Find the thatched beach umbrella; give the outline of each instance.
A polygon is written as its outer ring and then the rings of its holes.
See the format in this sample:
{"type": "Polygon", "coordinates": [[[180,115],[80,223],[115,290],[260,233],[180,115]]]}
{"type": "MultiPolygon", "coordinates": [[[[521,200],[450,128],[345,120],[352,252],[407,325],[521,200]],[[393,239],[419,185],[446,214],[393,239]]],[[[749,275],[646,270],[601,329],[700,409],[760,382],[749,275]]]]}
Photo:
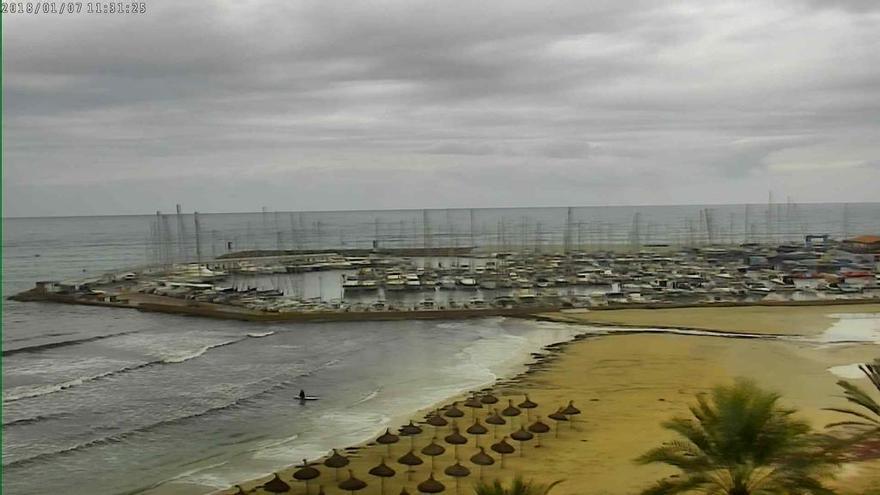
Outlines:
{"type": "Polygon", "coordinates": [[[581,414],[581,411],[573,405],[573,401],[569,401],[568,405],[561,411],[564,414],[569,417],[570,425],[573,429],[573,424],[575,420],[570,416],[573,416],[581,414]]]}
{"type": "Polygon", "coordinates": [[[532,439],[535,436],[521,427],[520,429],[512,433],[510,436],[512,439],[518,441],[520,444],[520,452],[521,456],[524,455],[523,447],[523,443],[532,439]]]}
{"type": "Polygon", "coordinates": [[[447,409],[443,413],[446,417],[455,418],[463,417],[464,413],[457,407],[457,403],[453,403],[454,404],[447,409]]]}
{"type": "Polygon", "coordinates": [[[497,438],[497,434],[498,426],[504,425],[506,424],[506,420],[498,414],[497,410],[493,409],[493,413],[486,418],[486,423],[493,425],[493,438],[497,438]]]}
{"type": "Polygon", "coordinates": [[[418,492],[429,494],[434,494],[443,492],[445,490],[445,486],[441,483],[433,478],[433,473],[431,473],[428,479],[417,485],[418,492]]]}
{"type": "Polygon", "coordinates": [[[414,440],[415,436],[422,433],[422,428],[414,424],[412,420],[410,420],[409,424],[402,426],[399,430],[400,436],[409,436],[411,441],[411,450],[414,446],[414,440]]]}
{"type": "Polygon", "coordinates": [[[353,495],[355,491],[359,491],[367,486],[367,483],[353,476],[353,472],[349,469],[349,478],[345,480],[338,484],[338,487],[342,490],[350,492],[353,495]]]}
{"type": "Polygon", "coordinates": [[[445,452],[445,448],[440,445],[436,443],[436,437],[434,437],[431,443],[422,449],[421,448],[421,453],[431,457],[431,470],[433,473],[434,465],[434,457],[441,455],[445,452]]]}
{"type": "Polygon", "coordinates": [[[507,407],[501,411],[501,415],[507,417],[515,417],[520,415],[521,411],[517,408],[512,405],[512,400],[508,400],[508,407],[507,407]]]}
{"type": "Polygon", "coordinates": [[[556,422],[555,435],[558,439],[559,433],[559,423],[569,421],[567,416],[562,412],[564,408],[559,408],[556,412],[549,414],[548,417],[556,422]]]}
{"type": "Polygon", "coordinates": [[[470,460],[473,463],[480,466],[480,479],[484,478],[483,477],[483,470],[484,466],[488,466],[494,464],[494,458],[485,453],[484,448],[480,446],[480,452],[471,457],[470,460]]]}
{"type": "Polygon", "coordinates": [[[501,456],[501,461],[500,465],[503,470],[504,464],[505,456],[515,452],[515,448],[506,441],[507,437],[505,435],[502,440],[494,444],[492,444],[490,448],[501,456]]]}
{"type": "Polygon", "coordinates": [[[304,481],[306,485],[306,495],[308,495],[309,491],[309,481],[316,478],[320,476],[320,471],[308,465],[307,459],[303,459],[303,463],[298,470],[293,473],[293,478],[300,481],[304,481]]]}
{"type": "Polygon", "coordinates": [[[386,465],[383,457],[381,460],[380,464],[374,467],[368,471],[369,474],[380,478],[380,494],[384,495],[384,479],[386,478],[393,477],[396,473],[393,469],[386,465]]]}
{"type": "Polygon", "coordinates": [[[408,466],[407,474],[407,478],[411,480],[412,467],[423,464],[423,460],[419,457],[415,455],[412,448],[408,453],[398,459],[398,463],[408,466]]]}
{"type": "Polygon", "coordinates": [[[459,445],[463,445],[467,444],[467,438],[461,435],[457,427],[454,427],[453,432],[449,435],[444,438],[446,442],[454,446],[454,451],[457,458],[457,450],[459,445]]]}
{"type": "Polygon", "coordinates": [[[435,435],[437,432],[438,428],[445,427],[450,423],[440,415],[439,411],[436,411],[428,417],[426,423],[435,428],[435,435]]]}
{"type": "Polygon", "coordinates": [[[335,470],[335,478],[338,482],[339,476],[339,469],[347,466],[350,462],[348,458],[338,453],[337,449],[333,449],[333,454],[329,457],[323,462],[324,466],[331,468],[335,470]]]}
{"type": "Polygon", "coordinates": [[[476,409],[480,409],[483,407],[483,403],[475,396],[472,396],[463,403],[464,406],[472,409],[473,413],[472,414],[472,418],[476,418],[476,409]]]}
{"type": "Polygon", "coordinates": [[[460,493],[460,478],[466,477],[470,475],[470,470],[462,465],[457,461],[451,466],[447,467],[443,472],[447,475],[456,478],[456,493],[460,493]]]}
{"type": "Polygon", "coordinates": [[[382,444],[387,446],[387,452],[390,456],[391,450],[391,445],[399,441],[399,436],[390,433],[390,429],[386,429],[385,433],[376,439],[377,443],[382,444]]]}
{"type": "Polygon", "coordinates": [[[528,431],[537,434],[537,446],[541,446],[541,435],[550,431],[550,427],[546,424],[540,421],[542,417],[538,416],[536,422],[528,426],[528,431]]]}
{"type": "Polygon", "coordinates": [[[477,418],[474,423],[465,430],[469,434],[475,435],[475,445],[479,447],[479,437],[489,432],[480,422],[477,418]]]}
{"type": "Polygon", "coordinates": [[[538,407],[538,404],[534,402],[529,399],[528,395],[525,395],[525,400],[517,406],[521,409],[525,409],[527,414],[527,420],[530,420],[530,410],[538,407]]]}
{"type": "Polygon", "coordinates": [[[497,403],[499,401],[497,397],[490,393],[488,393],[480,397],[480,401],[484,404],[490,405],[493,404],[497,403]]]}
{"type": "Polygon", "coordinates": [[[273,493],[286,493],[290,491],[290,487],[287,483],[280,479],[277,473],[275,473],[273,479],[263,485],[262,488],[266,491],[273,493]]]}

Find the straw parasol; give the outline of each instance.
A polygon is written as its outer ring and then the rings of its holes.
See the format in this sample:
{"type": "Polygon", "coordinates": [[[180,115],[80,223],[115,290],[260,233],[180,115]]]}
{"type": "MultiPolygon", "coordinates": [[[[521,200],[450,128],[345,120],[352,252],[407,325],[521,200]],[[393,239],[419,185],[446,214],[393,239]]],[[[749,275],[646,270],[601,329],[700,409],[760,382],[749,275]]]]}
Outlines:
{"type": "Polygon", "coordinates": [[[447,420],[440,415],[439,411],[435,411],[435,412],[428,416],[426,423],[434,427],[436,435],[438,428],[446,426],[449,424],[447,420]]]}
{"type": "Polygon", "coordinates": [[[490,393],[488,393],[480,397],[480,401],[484,404],[490,405],[499,402],[498,398],[490,393]]]}
{"type": "Polygon", "coordinates": [[[338,482],[339,476],[339,469],[347,466],[350,462],[348,458],[338,453],[337,449],[333,449],[333,454],[329,457],[323,462],[324,466],[335,469],[335,478],[338,482]]]}
{"type": "Polygon", "coordinates": [[[520,410],[513,406],[512,400],[508,400],[508,407],[507,407],[501,411],[501,415],[507,417],[515,417],[521,414],[520,410]]]}
{"type": "Polygon", "coordinates": [[[374,467],[368,471],[369,474],[380,478],[380,494],[384,495],[384,479],[389,477],[393,477],[396,473],[393,469],[386,465],[383,457],[381,460],[380,464],[374,467]]]}
{"type": "Polygon", "coordinates": [[[293,473],[294,479],[305,482],[306,486],[306,495],[308,495],[309,491],[309,481],[316,478],[320,476],[320,471],[310,466],[309,465],[306,459],[303,459],[303,463],[298,470],[293,473]]]}
{"type": "Polygon", "coordinates": [[[280,479],[277,473],[275,473],[273,479],[264,484],[262,488],[266,491],[273,493],[286,493],[290,491],[290,487],[287,483],[280,479]]]}
{"type": "Polygon", "coordinates": [[[466,477],[470,475],[470,470],[462,465],[457,461],[456,463],[448,467],[444,471],[444,473],[449,476],[456,478],[456,493],[460,493],[460,478],[466,477]]]}
{"type": "Polygon", "coordinates": [[[399,441],[399,437],[389,432],[391,430],[386,428],[386,432],[375,440],[380,444],[386,445],[388,456],[391,452],[391,445],[399,441]]]}
{"type": "Polygon", "coordinates": [[[431,473],[428,479],[417,485],[418,491],[422,493],[433,494],[440,493],[444,491],[445,487],[442,483],[438,481],[433,478],[433,473],[431,473]]]}
{"type": "Polygon", "coordinates": [[[460,434],[457,426],[454,426],[453,431],[450,435],[447,436],[443,439],[449,444],[454,445],[454,451],[457,458],[457,450],[459,445],[463,445],[467,444],[467,438],[460,434]]]}
{"type": "Polygon", "coordinates": [[[453,403],[452,407],[451,405],[443,414],[447,417],[454,418],[464,417],[464,413],[459,409],[457,407],[457,403],[453,403]]]}
{"type": "Polygon", "coordinates": [[[512,439],[518,441],[520,444],[520,452],[521,456],[524,455],[523,448],[523,443],[532,439],[535,436],[521,427],[520,429],[512,433],[510,436],[512,439]]]}
{"type": "Polygon", "coordinates": [[[527,414],[527,420],[530,420],[530,410],[538,407],[538,404],[534,402],[529,399],[528,395],[525,395],[525,400],[517,406],[521,409],[525,409],[527,414]]]}
{"type": "Polygon", "coordinates": [[[498,414],[497,410],[493,408],[493,413],[486,418],[486,423],[494,426],[493,431],[493,438],[497,438],[497,434],[498,426],[504,425],[506,424],[506,420],[498,414]]]}
{"type": "Polygon", "coordinates": [[[349,469],[349,478],[345,480],[338,484],[339,489],[350,492],[353,495],[355,491],[359,491],[367,486],[367,483],[353,476],[353,472],[349,469]]]}
{"type": "Polygon", "coordinates": [[[555,435],[558,439],[559,433],[559,422],[565,422],[569,421],[568,417],[563,413],[564,408],[559,408],[556,412],[549,414],[548,417],[556,422],[555,435]]]}
{"type": "Polygon", "coordinates": [[[515,452],[515,448],[506,441],[507,437],[505,435],[502,440],[494,444],[492,444],[490,448],[501,456],[501,468],[504,468],[505,455],[515,452]]]}
{"type": "Polygon", "coordinates": [[[400,436],[409,436],[411,441],[411,450],[414,446],[414,440],[415,436],[422,433],[422,428],[414,424],[412,420],[410,420],[409,424],[402,426],[399,430],[400,436]]]}
{"type": "Polygon", "coordinates": [[[470,398],[466,400],[463,404],[464,406],[472,409],[473,413],[471,418],[476,418],[476,409],[480,409],[483,407],[483,403],[475,396],[471,396],[470,398]]]}
{"type": "Polygon", "coordinates": [[[465,430],[469,434],[475,435],[475,445],[479,447],[479,437],[484,434],[488,433],[487,428],[480,423],[479,419],[476,419],[472,425],[465,430]]]}
{"type": "Polygon", "coordinates": [[[441,455],[445,452],[445,448],[440,445],[436,443],[436,437],[434,437],[431,443],[422,449],[421,448],[421,453],[431,457],[431,467],[432,473],[434,466],[434,457],[441,455]]]}
{"type": "Polygon", "coordinates": [[[398,463],[408,466],[409,468],[407,471],[407,478],[411,480],[412,467],[423,464],[423,460],[419,457],[415,455],[412,448],[408,453],[398,459],[398,463]]]}
{"type": "Polygon", "coordinates": [[[540,447],[541,443],[541,435],[550,431],[550,427],[546,424],[540,421],[542,417],[538,416],[536,421],[528,427],[528,431],[537,435],[537,446],[540,447]]]}
{"type": "MultiPolygon", "coordinates": [[[[570,400],[568,404],[561,412],[567,416],[573,416],[581,414],[581,411],[573,405],[573,401],[570,400]]],[[[569,424],[573,429],[574,418],[568,418],[570,422],[569,424]]]]}
{"type": "Polygon", "coordinates": [[[470,460],[473,463],[480,466],[480,479],[484,478],[483,477],[483,470],[484,466],[488,466],[494,464],[494,460],[492,457],[485,453],[484,448],[480,446],[480,452],[471,457],[470,460]]]}

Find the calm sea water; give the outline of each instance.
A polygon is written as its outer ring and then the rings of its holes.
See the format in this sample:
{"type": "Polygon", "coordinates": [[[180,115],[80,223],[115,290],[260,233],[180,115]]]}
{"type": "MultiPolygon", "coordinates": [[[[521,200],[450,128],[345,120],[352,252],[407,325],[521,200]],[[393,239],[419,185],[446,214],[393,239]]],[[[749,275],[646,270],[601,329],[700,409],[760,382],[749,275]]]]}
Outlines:
{"type": "MultiPolygon", "coordinates": [[[[463,390],[492,382],[496,376],[515,372],[531,352],[546,344],[570,338],[578,330],[561,325],[501,319],[454,322],[390,322],[277,325],[217,321],[100,308],[3,301],[3,492],[11,494],[54,493],[203,493],[367,438],[398,419],[389,414],[416,410],[463,390]],[[300,388],[323,397],[303,407],[293,398],[300,388]]],[[[569,217],[567,209],[477,210],[199,215],[199,249],[205,258],[224,251],[228,241],[238,247],[368,247],[375,240],[389,246],[509,245],[535,248],[568,242],[580,245],[673,240],[690,243],[742,238],[799,236],[803,232],[851,233],[880,230],[880,204],[857,205],[785,205],[768,214],[753,206],[632,208],[578,208],[569,217]]],[[[3,256],[3,290],[6,295],[31,287],[36,280],[85,277],[118,268],[195,255],[195,218],[190,214],[181,218],[152,216],[4,219],[3,256]]]]}

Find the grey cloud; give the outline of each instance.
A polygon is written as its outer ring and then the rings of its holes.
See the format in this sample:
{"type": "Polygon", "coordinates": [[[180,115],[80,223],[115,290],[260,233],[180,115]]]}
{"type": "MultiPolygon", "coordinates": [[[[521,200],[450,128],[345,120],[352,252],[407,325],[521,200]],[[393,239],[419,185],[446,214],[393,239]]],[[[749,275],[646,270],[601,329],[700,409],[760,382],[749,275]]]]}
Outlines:
{"type": "MultiPolygon", "coordinates": [[[[767,157],[787,153],[819,164],[842,152],[852,161],[876,161],[880,131],[880,52],[874,49],[879,12],[869,2],[793,0],[786,2],[692,1],[670,4],[644,0],[521,2],[327,2],[187,3],[153,0],[145,17],[6,17],[3,33],[3,124],[7,214],[20,215],[35,207],[45,212],[150,212],[180,194],[204,211],[232,209],[199,184],[210,184],[226,198],[235,189],[236,209],[255,209],[273,196],[277,208],[318,209],[411,206],[448,206],[582,203],[588,190],[590,202],[703,201],[760,201],[769,183],[783,179],[767,163],[767,157]],[[135,183],[142,192],[103,210],[99,198],[135,183]],[[304,177],[327,193],[298,192],[295,206],[279,184],[296,189],[304,177]],[[852,136],[859,136],[858,152],[853,152],[852,136]]],[[[826,179],[795,182],[788,196],[833,200],[876,199],[831,197],[826,179]]],[[[877,166],[850,170],[860,182],[877,179],[877,166]]]]}

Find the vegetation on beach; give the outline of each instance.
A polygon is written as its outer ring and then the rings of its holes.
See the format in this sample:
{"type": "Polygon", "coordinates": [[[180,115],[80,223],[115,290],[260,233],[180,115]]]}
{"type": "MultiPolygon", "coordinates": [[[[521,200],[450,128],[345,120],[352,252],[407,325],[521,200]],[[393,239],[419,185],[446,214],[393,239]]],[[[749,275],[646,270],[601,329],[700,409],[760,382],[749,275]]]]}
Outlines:
{"type": "Polygon", "coordinates": [[[537,484],[530,481],[524,481],[521,477],[517,476],[509,486],[505,486],[497,479],[490,483],[481,481],[475,485],[474,491],[475,495],[546,495],[557,485],[564,480],[558,480],[546,485],[542,484],[537,484]]]}
{"type": "MultiPolygon", "coordinates": [[[[860,429],[866,429],[880,435],[880,403],[859,387],[845,380],[841,380],[836,383],[844,390],[844,396],[847,401],[860,409],[840,408],[828,408],[828,410],[839,412],[857,418],[830,424],[829,427],[840,426],[851,426],[860,429]]],[[[880,393],[880,357],[872,363],[858,366],[880,393]]]]}
{"type": "MultiPolygon", "coordinates": [[[[842,442],[852,446],[856,458],[880,457],[880,403],[867,391],[845,380],[841,380],[836,383],[844,390],[844,398],[854,407],[832,407],[826,409],[847,415],[850,419],[829,424],[829,428],[842,428],[845,432],[842,442]]],[[[864,373],[876,390],[880,395],[880,357],[872,363],[866,363],[858,367],[864,373]]]]}
{"type": "Polygon", "coordinates": [[[829,478],[837,458],[826,449],[824,438],[813,432],[808,423],[794,417],[794,410],[779,406],[779,394],[763,390],[750,381],[738,380],[733,385],[716,387],[708,394],[698,395],[696,404],[690,407],[692,418],[675,418],[664,423],[664,427],[683,437],[651,450],[637,459],[641,464],[664,463],[679,469],[681,474],[665,478],[641,493],[645,495],[666,495],[692,493],[708,493],[722,495],[749,495],[780,494],[825,495],[835,493],[823,484],[823,479],[829,478]]]}

